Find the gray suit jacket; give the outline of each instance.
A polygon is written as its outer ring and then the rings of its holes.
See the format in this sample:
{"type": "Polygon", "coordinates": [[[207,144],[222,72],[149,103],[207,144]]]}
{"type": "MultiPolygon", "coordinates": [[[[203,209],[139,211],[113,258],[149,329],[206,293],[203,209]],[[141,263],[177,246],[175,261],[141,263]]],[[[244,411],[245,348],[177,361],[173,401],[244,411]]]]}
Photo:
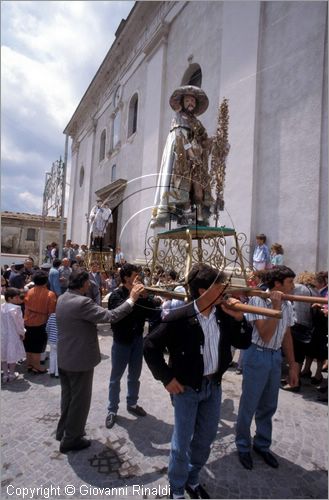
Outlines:
{"type": "Polygon", "coordinates": [[[97,365],[101,361],[100,352],[97,334],[97,323],[118,322],[132,311],[132,306],[127,302],[125,302],[114,310],[108,310],[95,304],[91,299],[82,295],[78,292],[74,290],[68,290],[58,298],[56,309],[56,317],[58,329],[58,365],[60,369],[71,371],[88,371],[97,365]]]}

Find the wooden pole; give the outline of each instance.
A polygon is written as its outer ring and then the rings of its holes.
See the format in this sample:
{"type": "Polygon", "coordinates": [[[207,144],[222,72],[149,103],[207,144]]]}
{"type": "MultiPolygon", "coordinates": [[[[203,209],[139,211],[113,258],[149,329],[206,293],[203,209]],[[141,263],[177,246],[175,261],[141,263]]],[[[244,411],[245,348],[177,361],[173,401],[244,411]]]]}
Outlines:
{"type": "MultiPolygon", "coordinates": [[[[262,290],[255,288],[228,288],[226,293],[236,296],[242,295],[245,296],[258,296],[265,299],[270,297],[270,292],[266,292],[262,290]]],[[[290,294],[283,294],[283,300],[287,300],[292,301],[310,303],[310,304],[317,303],[323,305],[328,304],[328,299],[318,296],[305,296],[290,294]]]]}
{"type": "MultiPolygon", "coordinates": [[[[233,310],[238,311],[256,314],[262,315],[267,317],[280,319],[282,316],[280,310],[276,310],[268,308],[259,307],[241,303],[237,303],[231,305],[227,303],[225,298],[223,298],[223,304],[227,307],[233,310]]],[[[187,294],[177,292],[162,288],[145,286],[144,289],[156,295],[162,296],[168,299],[178,299],[183,301],[187,300],[187,294]]]]}

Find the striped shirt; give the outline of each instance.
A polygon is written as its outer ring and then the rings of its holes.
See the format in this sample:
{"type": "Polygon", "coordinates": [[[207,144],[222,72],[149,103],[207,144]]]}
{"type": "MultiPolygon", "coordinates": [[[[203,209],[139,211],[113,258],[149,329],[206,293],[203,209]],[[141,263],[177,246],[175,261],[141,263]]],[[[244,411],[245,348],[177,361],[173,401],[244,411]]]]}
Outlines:
{"type": "Polygon", "coordinates": [[[199,312],[196,302],[194,302],[194,308],[196,312],[198,320],[203,331],[205,339],[203,349],[201,345],[203,357],[204,367],[204,371],[203,376],[207,375],[212,374],[217,372],[218,368],[218,348],[220,336],[220,331],[216,316],[216,308],[214,305],[208,317],[199,312]]]}
{"type": "MultiPolygon", "coordinates": [[[[282,318],[278,322],[276,330],[269,342],[265,342],[260,335],[255,324],[256,320],[268,320],[269,318],[265,316],[257,314],[247,313],[245,315],[246,319],[253,325],[252,338],[252,343],[262,347],[277,350],[281,348],[282,342],[287,329],[295,323],[293,308],[291,302],[287,301],[283,301],[281,306],[282,314],[282,318]]],[[[260,307],[272,308],[272,304],[270,299],[264,299],[255,296],[250,298],[249,305],[260,307]]]]}
{"type": "Polygon", "coordinates": [[[48,336],[48,341],[51,343],[57,343],[58,331],[56,319],[56,315],[57,314],[53,313],[49,316],[49,318],[47,322],[46,329],[48,336]]]}

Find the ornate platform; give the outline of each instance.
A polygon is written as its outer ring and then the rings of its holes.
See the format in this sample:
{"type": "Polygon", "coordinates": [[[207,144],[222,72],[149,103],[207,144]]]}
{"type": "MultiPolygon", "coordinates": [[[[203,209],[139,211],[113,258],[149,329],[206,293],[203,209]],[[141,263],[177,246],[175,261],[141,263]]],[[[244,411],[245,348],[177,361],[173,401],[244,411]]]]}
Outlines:
{"type": "Polygon", "coordinates": [[[109,271],[113,269],[114,261],[113,255],[113,251],[107,251],[89,250],[86,255],[85,257],[85,261],[87,269],[90,269],[90,264],[95,261],[98,263],[101,271],[109,271]]]}
{"type": "Polygon", "coordinates": [[[178,281],[187,281],[187,276],[193,264],[202,262],[224,272],[230,280],[244,286],[246,285],[246,270],[249,265],[249,254],[250,250],[246,235],[242,233],[236,233],[235,229],[224,227],[211,227],[190,225],[174,229],[160,232],[148,239],[145,254],[146,260],[153,276],[156,272],[157,268],[161,267],[166,271],[175,270],[178,274],[178,281]]]}

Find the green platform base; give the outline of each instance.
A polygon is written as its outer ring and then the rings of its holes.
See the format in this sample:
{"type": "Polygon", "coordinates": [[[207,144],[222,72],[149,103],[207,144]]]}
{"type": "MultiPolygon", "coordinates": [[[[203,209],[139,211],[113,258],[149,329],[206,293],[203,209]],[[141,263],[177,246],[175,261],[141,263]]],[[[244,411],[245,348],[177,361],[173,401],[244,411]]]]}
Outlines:
{"type": "Polygon", "coordinates": [[[192,239],[201,239],[207,237],[219,237],[234,236],[236,233],[234,229],[225,227],[226,226],[218,227],[205,226],[191,225],[187,225],[172,230],[162,231],[157,234],[158,238],[179,239],[186,239],[187,230],[191,235],[192,239]]]}

